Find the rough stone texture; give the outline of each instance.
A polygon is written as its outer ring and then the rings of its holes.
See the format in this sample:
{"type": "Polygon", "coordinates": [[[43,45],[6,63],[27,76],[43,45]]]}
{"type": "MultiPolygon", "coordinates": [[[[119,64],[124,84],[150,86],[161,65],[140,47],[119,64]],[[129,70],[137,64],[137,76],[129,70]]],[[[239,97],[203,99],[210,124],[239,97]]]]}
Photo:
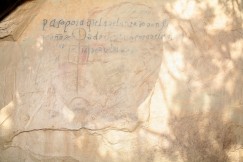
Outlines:
{"type": "Polygon", "coordinates": [[[47,162],[74,162],[78,161],[85,162],[136,162],[238,162],[243,160],[243,52],[242,1],[236,0],[222,0],[194,1],[178,0],[168,1],[158,0],[150,1],[144,0],[122,1],[102,0],[98,2],[94,0],[35,0],[27,1],[0,23],[0,158],[0,162],[47,162]]]}
{"type": "Polygon", "coordinates": [[[27,0],[23,0],[21,7],[20,7],[15,10],[6,18],[1,22],[0,29],[0,39],[3,40],[7,40],[16,41],[31,21],[34,16],[38,13],[39,8],[43,2],[44,1],[37,1],[27,0]]]}

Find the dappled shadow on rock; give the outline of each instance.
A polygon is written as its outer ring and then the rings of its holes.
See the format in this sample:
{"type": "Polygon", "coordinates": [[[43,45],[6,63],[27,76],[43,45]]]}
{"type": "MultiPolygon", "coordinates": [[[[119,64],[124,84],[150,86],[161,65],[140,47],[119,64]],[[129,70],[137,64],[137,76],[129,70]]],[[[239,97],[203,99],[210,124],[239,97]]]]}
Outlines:
{"type": "Polygon", "coordinates": [[[161,82],[165,88],[168,84],[173,85],[172,92],[173,95],[168,95],[169,87],[162,90],[164,96],[168,97],[167,103],[169,110],[168,126],[171,134],[163,136],[169,142],[169,147],[161,150],[166,154],[172,158],[177,157],[181,157],[183,161],[194,162],[194,161],[211,162],[232,161],[232,154],[236,153],[238,157],[237,148],[242,147],[242,137],[239,133],[242,128],[242,116],[243,102],[242,98],[243,90],[242,86],[243,80],[243,72],[241,67],[242,61],[242,50],[243,36],[242,27],[241,10],[234,8],[236,1],[232,1],[233,6],[230,6],[229,1],[212,6],[209,2],[198,2],[190,1],[186,6],[197,3],[197,14],[202,16],[197,18],[193,13],[192,15],[174,14],[178,11],[173,10],[176,4],[181,2],[177,0],[167,11],[178,25],[178,38],[166,44],[164,53],[165,57],[164,67],[168,69],[168,74],[161,77],[161,82]]]}
{"type": "MultiPolygon", "coordinates": [[[[175,0],[168,2],[154,2],[151,8],[141,4],[123,3],[104,10],[97,9],[90,17],[95,19],[104,18],[111,19],[115,16],[129,20],[129,16],[140,21],[140,10],[145,15],[151,11],[156,13],[158,10],[158,15],[150,15],[147,19],[162,19],[167,18],[169,22],[166,32],[169,37],[161,42],[152,43],[148,41],[140,42],[126,42],[125,46],[130,47],[136,50],[132,55],[103,55],[99,54],[89,56],[89,61],[83,62],[83,54],[80,61],[75,52],[80,48],[80,44],[100,47],[110,45],[106,42],[69,40],[64,49],[61,43],[41,38],[32,38],[21,44],[31,57],[26,57],[23,53],[23,59],[19,61],[17,69],[23,71],[16,75],[19,82],[16,87],[19,91],[9,90],[18,96],[13,99],[14,94],[5,94],[4,103],[0,103],[2,110],[8,109],[4,116],[8,122],[2,121],[0,139],[2,154],[5,159],[11,159],[10,155],[15,153],[21,160],[28,159],[35,161],[62,161],[131,161],[147,162],[152,161],[215,162],[227,162],[239,160],[239,151],[243,145],[242,129],[243,119],[243,63],[242,48],[243,40],[241,3],[235,0],[216,3],[216,1],[183,1],[175,0]],[[26,50],[31,42],[35,42],[32,49],[26,50]],[[139,113],[145,116],[142,121],[138,119],[139,113]],[[138,8],[139,13],[132,8],[138,8]],[[124,17],[120,16],[127,11],[124,17]]],[[[145,31],[135,29],[119,28],[121,32],[131,32],[139,34],[145,31]]],[[[117,28],[111,30],[103,29],[103,34],[117,33],[117,28]]],[[[16,86],[14,82],[10,82],[5,85],[16,86]]],[[[117,41],[115,45],[124,44],[117,41]]],[[[93,31],[99,27],[92,27],[93,31]]],[[[149,29],[146,34],[151,34],[149,29]]]]}

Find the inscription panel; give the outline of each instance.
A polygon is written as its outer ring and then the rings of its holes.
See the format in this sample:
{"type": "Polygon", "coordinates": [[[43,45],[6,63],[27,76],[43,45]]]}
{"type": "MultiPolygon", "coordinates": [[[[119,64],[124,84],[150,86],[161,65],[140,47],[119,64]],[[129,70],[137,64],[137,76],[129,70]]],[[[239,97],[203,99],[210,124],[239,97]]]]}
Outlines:
{"type": "MultiPolygon", "coordinates": [[[[90,14],[90,17],[75,19],[68,19],[52,17],[42,19],[41,26],[41,32],[43,36],[43,45],[42,58],[43,64],[46,60],[50,66],[41,66],[39,70],[49,72],[46,85],[54,97],[47,106],[40,108],[43,114],[50,109],[62,109],[64,113],[47,118],[53,122],[58,118],[66,118],[72,127],[92,127],[99,128],[114,125],[117,127],[134,127],[139,120],[137,114],[138,107],[144,102],[151,92],[154,87],[160,67],[162,55],[163,42],[172,39],[169,33],[165,32],[169,25],[169,20],[165,13],[164,18],[159,18],[150,8],[144,5],[127,3],[124,3],[117,6],[90,14]],[[131,9],[132,11],[126,12],[131,9]]],[[[47,73],[38,75],[37,80],[42,80],[47,73]]],[[[56,126],[64,125],[60,123],[52,125],[56,126]]],[[[39,122],[34,118],[32,122],[39,122]]]]}

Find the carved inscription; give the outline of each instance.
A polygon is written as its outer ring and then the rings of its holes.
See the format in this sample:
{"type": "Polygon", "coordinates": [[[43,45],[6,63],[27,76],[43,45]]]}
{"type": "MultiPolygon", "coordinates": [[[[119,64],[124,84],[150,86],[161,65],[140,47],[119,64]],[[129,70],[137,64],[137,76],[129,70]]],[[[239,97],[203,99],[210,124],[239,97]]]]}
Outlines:
{"type": "Polygon", "coordinates": [[[155,16],[149,7],[136,4],[122,4],[121,6],[117,6],[117,10],[109,9],[103,11],[97,12],[88,18],[77,18],[73,19],[55,18],[46,18],[41,21],[41,29],[44,45],[43,56],[53,61],[52,62],[55,73],[52,74],[51,86],[55,91],[59,105],[62,101],[66,109],[74,114],[72,121],[84,125],[89,123],[94,123],[98,120],[103,121],[102,125],[108,125],[114,121],[116,121],[121,124],[125,121],[130,122],[136,122],[138,120],[136,111],[140,104],[142,104],[153,88],[160,68],[162,52],[163,42],[172,39],[170,34],[166,31],[169,25],[169,18],[165,15],[163,19],[155,16]],[[129,13],[123,12],[129,8],[135,12],[129,13]]]}

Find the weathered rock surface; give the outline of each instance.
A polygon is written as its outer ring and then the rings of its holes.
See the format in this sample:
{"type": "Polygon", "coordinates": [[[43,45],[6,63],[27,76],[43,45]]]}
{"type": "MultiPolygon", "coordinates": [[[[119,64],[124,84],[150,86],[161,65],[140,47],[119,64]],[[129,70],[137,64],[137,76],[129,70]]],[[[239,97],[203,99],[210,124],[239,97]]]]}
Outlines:
{"type": "Polygon", "coordinates": [[[227,162],[242,161],[243,131],[243,53],[242,2],[234,1],[156,1],[138,1],[127,2],[122,0],[116,1],[109,0],[103,1],[74,0],[70,1],[54,0],[27,1],[0,23],[0,161],[6,162],[37,161],[55,161],[116,162],[141,161],[172,162],[176,161],[197,162],[227,162]]]}

